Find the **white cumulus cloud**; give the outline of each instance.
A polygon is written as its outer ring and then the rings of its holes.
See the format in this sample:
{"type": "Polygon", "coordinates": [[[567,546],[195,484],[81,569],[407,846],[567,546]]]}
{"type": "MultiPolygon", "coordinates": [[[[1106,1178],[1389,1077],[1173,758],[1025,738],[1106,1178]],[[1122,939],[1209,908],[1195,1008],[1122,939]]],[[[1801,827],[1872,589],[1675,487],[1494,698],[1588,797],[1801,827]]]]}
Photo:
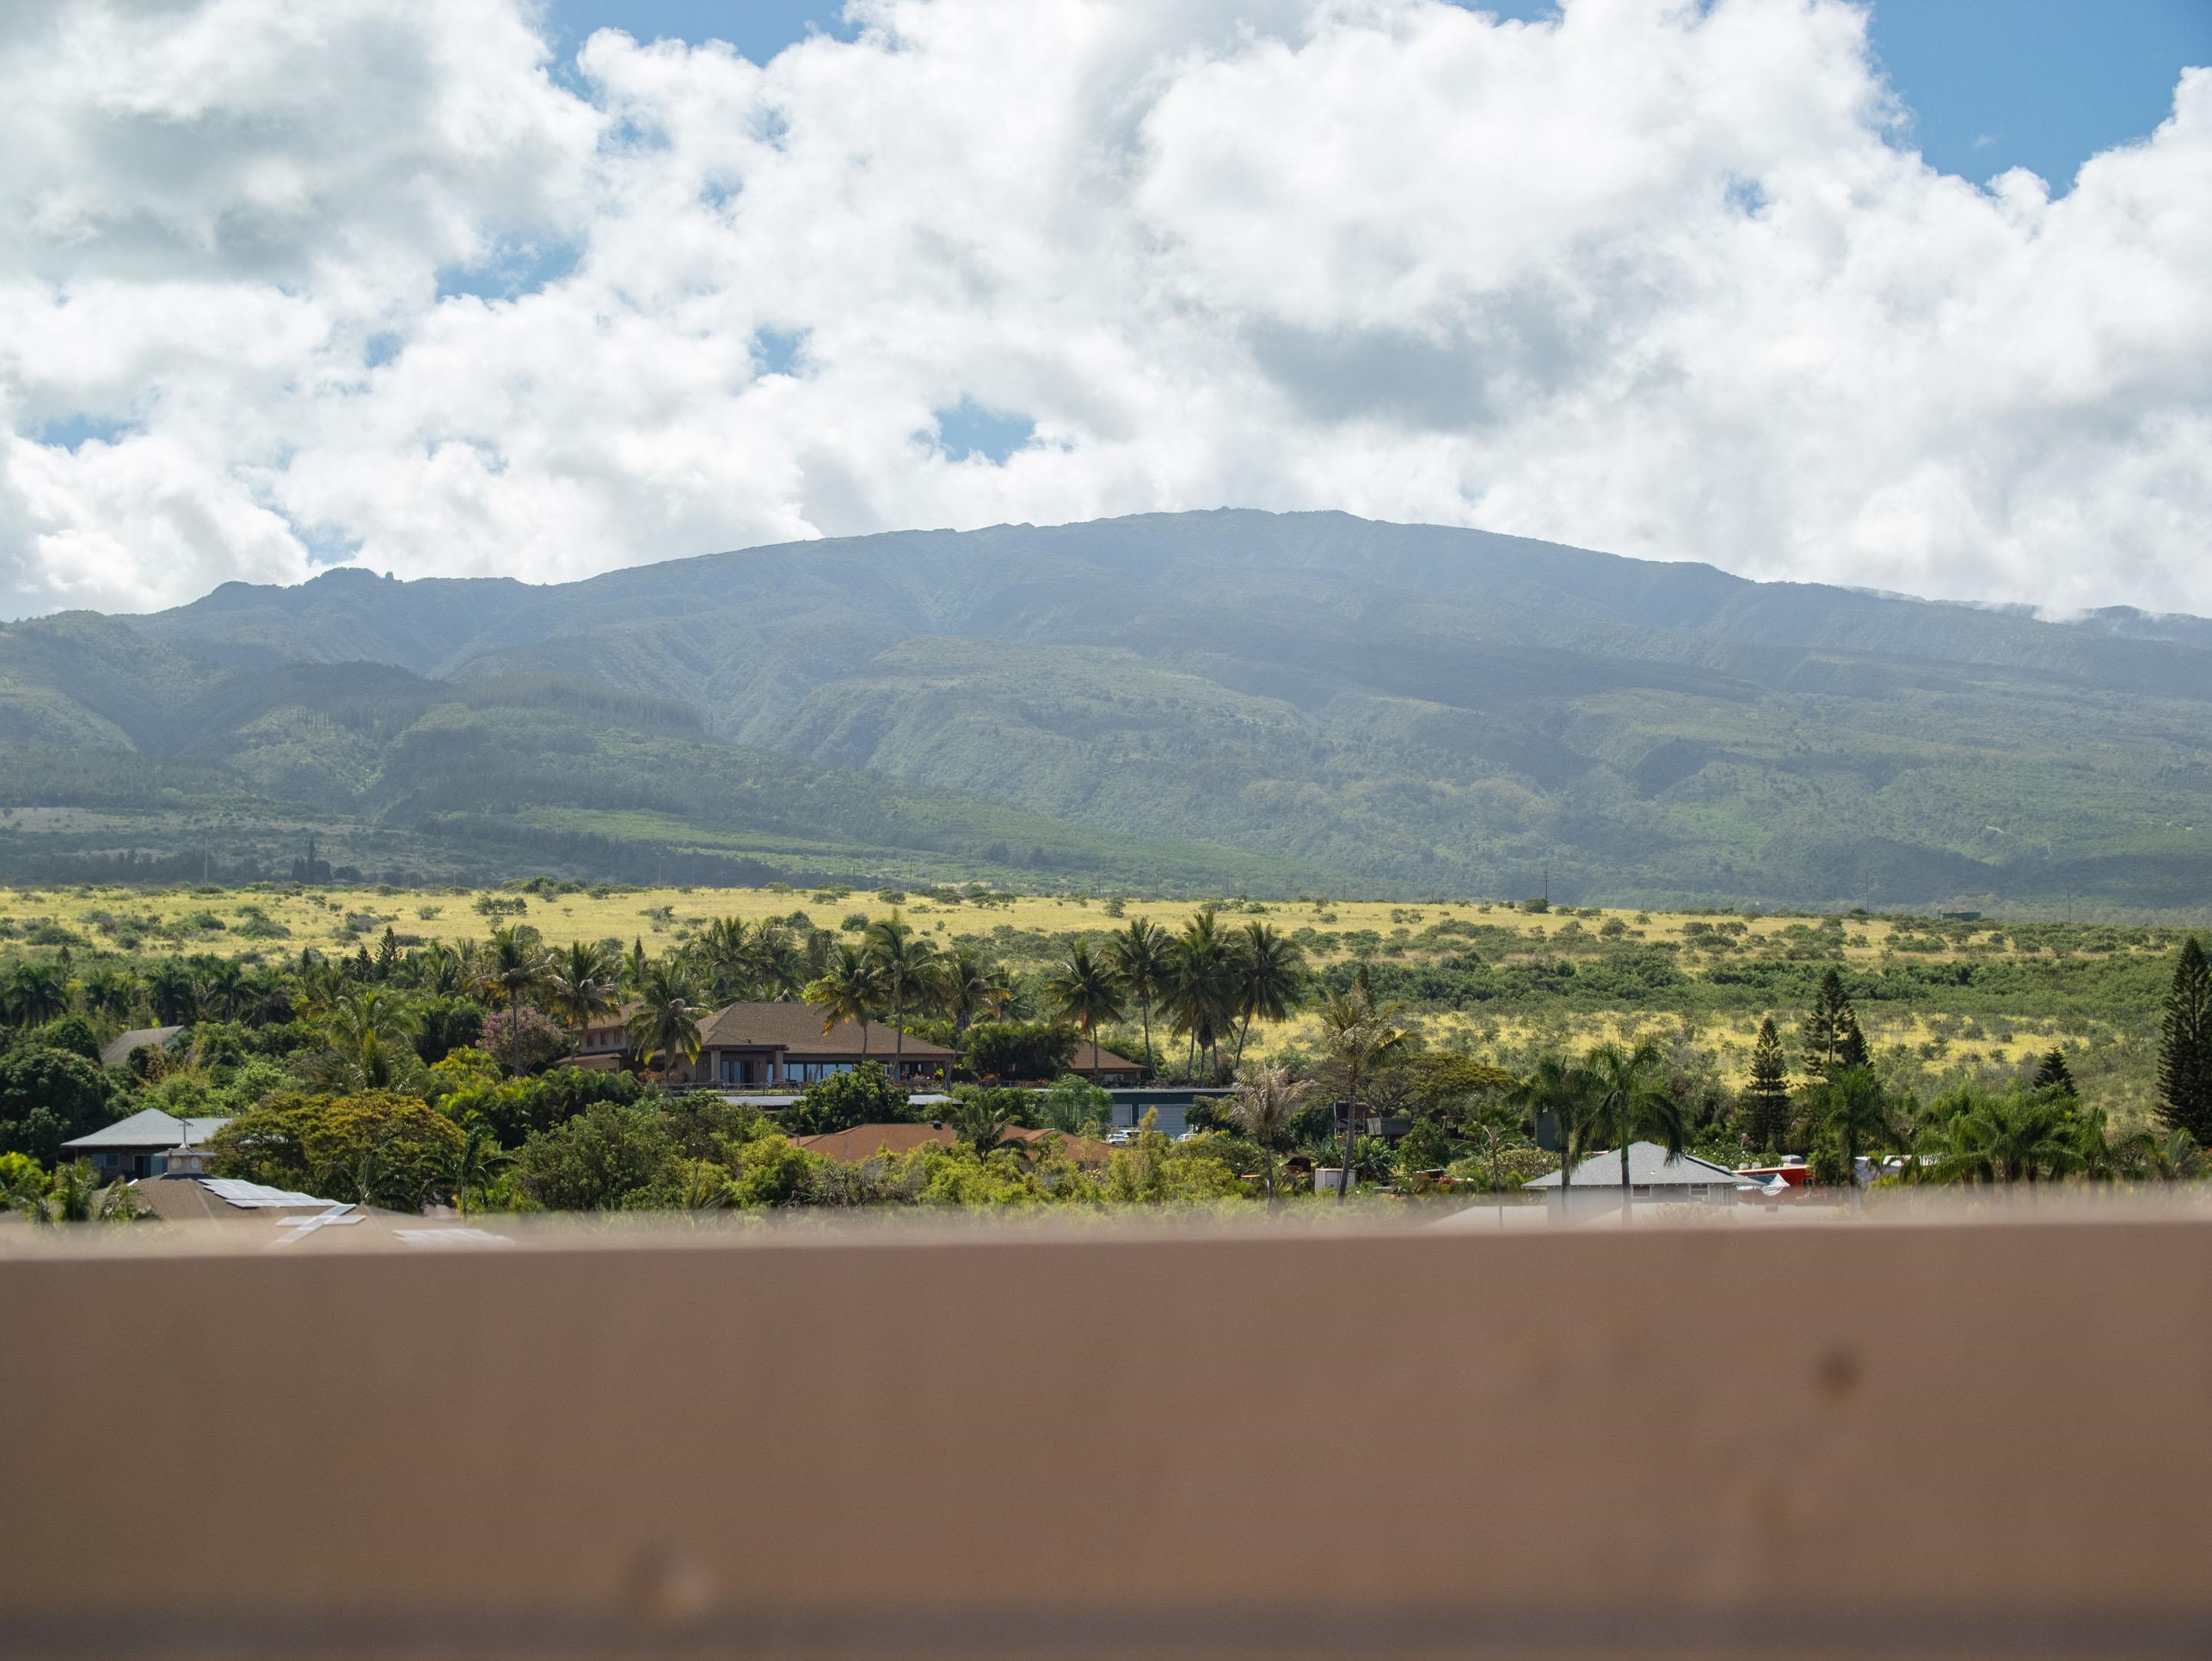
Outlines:
{"type": "Polygon", "coordinates": [[[1506,22],[1437,0],[854,0],[858,40],[812,39],[758,66],[729,51],[599,34],[557,62],[521,0],[17,0],[0,18],[0,614],[176,603],[226,579],[295,580],[338,559],[410,575],[493,572],[551,581],[641,561],[817,535],[1234,504],[1466,524],[1742,571],[1963,597],[2212,609],[2212,74],[2185,72],[2169,120],[2148,142],[2096,156],[2074,181],[1947,177],[1904,147],[1856,7],[1833,0],[1570,0],[1557,23],[1506,22]]]}

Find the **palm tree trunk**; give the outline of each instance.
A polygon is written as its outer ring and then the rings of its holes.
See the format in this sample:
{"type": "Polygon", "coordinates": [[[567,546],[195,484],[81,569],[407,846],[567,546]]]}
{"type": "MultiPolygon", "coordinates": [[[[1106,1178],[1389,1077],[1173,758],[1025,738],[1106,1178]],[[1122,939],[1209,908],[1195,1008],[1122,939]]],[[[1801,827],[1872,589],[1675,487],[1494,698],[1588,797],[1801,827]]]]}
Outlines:
{"type": "Polygon", "coordinates": [[[1561,1148],[1562,1201],[1559,1226],[1565,1227],[1570,1222],[1572,1154],[1571,1136],[1565,1114],[1559,1114],[1561,1148]]]}
{"type": "Polygon", "coordinates": [[[903,978],[902,975],[895,984],[895,1050],[894,1082],[898,1081],[902,1075],[903,1007],[903,978]]]}
{"type": "Polygon", "coordinates": [[[1146,1051],[1144,1060],[1146,1072],[1150,1073],[1152,1068],[1152,1056],[1149,1031],[1149,994],[1140,996],[1140,1007],[1142,1011],[1144,1025],[1144,1035],[1146,1051]]]}
{"type": "Polygon", "coordinates": [[[1354,1129],[1358,1105],[1358,1074],[1355,1069],[1351,1075],[1337,1196],[1339,1204],[1344,1202],[1351,1181],[1354,1129]]]}
{"type": "Polygon", "coordinates": [[[1248,1038],[1252,1019],[1251,1013],[1247,1012],[1240,1029],[1231,1066],[1241,1066],[1242,1054],[1248,1038]]]}

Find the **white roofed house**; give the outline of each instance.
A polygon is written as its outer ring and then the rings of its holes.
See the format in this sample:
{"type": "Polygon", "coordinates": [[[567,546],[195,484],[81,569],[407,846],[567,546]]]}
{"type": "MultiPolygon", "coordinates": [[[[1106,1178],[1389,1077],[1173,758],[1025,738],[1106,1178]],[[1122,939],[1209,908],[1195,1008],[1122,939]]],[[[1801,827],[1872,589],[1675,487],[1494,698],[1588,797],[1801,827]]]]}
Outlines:
{"type": "Polygon", "coordinates": [[[179,1118],[149,1108],[61,1146],[64,1159],[88,1159],[103,1180],[135,1179],[165,1174],[174,1163],[200,1169],[199,1152],[228,1120],[226,1116],[179,1118]]]}
{"type": "MultiPolygon", "coordinates": [[[[1628,1147],[1628,1175],[1633,1203],[1687,1203],[1735,1206],[1738,1189],[1744,1179],[1732,1169],[1686,1153],[1671,1158],[1659,1144],[1639,1141],[1628,1147]]],[[[1584,1159],[1574,1167],[1570,1188],[1576,1213],[1619,1208],[1622,1174],[1620,1152],[1607,1149],[1584,1159]]],[[[1549,1194],[1563,1188],[1561,1173],[1555,1171],[1524,1184],[1525,1189],[1549,1194]]]]}

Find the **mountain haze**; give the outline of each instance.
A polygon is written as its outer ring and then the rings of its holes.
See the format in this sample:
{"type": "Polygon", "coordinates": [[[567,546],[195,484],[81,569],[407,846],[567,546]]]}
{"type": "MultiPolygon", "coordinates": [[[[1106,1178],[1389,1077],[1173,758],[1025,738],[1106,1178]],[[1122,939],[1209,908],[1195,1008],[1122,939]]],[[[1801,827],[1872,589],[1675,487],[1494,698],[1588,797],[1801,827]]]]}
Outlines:
{"type": "MultiPolygon", "coordinates": [[[[666,563],[547,587],[497,580],[398,582],[348,569],[289,590],[232,584],[174,611],[107,623],[115,660],[152,687],[194,672],[240,678],[370,660],[447,690],[586,684],[698,723],[690,742],[842,781],[867,776],[930,793],[939,813],[1017,812],[1121,849],[1105,866],[1062,847],[1061,876],[1121,881],[1141,846],[1184,846],[1183,875],[1261,888],[1290,882],[1392,892],[1530,893],[1588,900],[1914,905],[2057,903],[2068,894],[2133,910],[2194,907],[2212,873],[2211,624],[2113,610],[2073,622],[1813,585],[1753,582],[1703,565],[1639,561],[1480,532],[1371,523],[1341,514],[1226,511],[810,542],[666,563]]],[[[55,618],[9,630],[14,721],[27,744],[142,742],[114,713],[118,694],[88,680],[63,697],[38,632],[95,624],[55,618]]],[[[351,808],[422,824],[419,800],[364,779],[351,808]]],[[[697,791],[673,806],[695,832],[738,808],[697,791]]],[[[161,754],[196,754],[190,705],[163,697],[173,712],[161,754]]],[[[286,741],[310,767],[321,743],[301,728],[286,741]]],[[[992,834],[965,846],[1015,849],[1025,837],[992,834]]],[[[277,799],[293,784],[262,772],[255,787],[277,799]]],[[[634,843],[675,833],[629,824],[634,843]]]]}

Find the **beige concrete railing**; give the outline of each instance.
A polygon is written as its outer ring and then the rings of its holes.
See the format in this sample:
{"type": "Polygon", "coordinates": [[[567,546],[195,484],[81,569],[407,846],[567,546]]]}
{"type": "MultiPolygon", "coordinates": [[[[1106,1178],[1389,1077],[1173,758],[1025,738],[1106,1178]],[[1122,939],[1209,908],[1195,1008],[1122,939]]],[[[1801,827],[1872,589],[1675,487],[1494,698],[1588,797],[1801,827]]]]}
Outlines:
{"type": "Polygon", "coordinates": [[[2080,1218],[1600,1231],[1209,1230],[530,1231],[505,1249],[408,1247],[383,1223],[270,1250],[259,1233],[7,1244],[0,1256],[9,1512],[0,1553],[0,1648],[27,1653],[1029,1655],[2180,1652],[2212,1645],[2212,1227],[2194,1216],[2113,1211],[2080,1218]]]}

